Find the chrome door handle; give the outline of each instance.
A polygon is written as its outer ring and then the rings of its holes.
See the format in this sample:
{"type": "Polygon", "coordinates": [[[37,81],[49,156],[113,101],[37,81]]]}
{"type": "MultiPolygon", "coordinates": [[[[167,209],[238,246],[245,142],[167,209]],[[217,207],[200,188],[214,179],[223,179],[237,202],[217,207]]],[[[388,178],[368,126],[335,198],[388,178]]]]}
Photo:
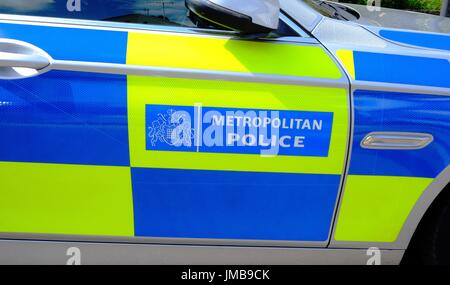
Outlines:
{"type": "Polygon", "coordinates": [[[421,149],[425,147],[430,144],[433,140],[433,136],[431,134],[423,133],[394,132],[373,132],[366,135],[363,139],[360,144],[362,148],[371,149],[399,150],[414,150],[421,149]]]}
{"type": "Polygon", "coordinates": [[[0,79],[16,79],[29,77],[37,74],[50,65],[52,60],[50,56],[39,48],[25,42],[7,39],[0,39],[0,79]]]}
{"type": "Polygon", "coordinates": [[[44,68],[50,64],[49,60],[45,57],[37,54],[20,54],[8,52],[4,52],[0,51],[0,67],[19,67],[35,69],[39,70],[44,68]]]}

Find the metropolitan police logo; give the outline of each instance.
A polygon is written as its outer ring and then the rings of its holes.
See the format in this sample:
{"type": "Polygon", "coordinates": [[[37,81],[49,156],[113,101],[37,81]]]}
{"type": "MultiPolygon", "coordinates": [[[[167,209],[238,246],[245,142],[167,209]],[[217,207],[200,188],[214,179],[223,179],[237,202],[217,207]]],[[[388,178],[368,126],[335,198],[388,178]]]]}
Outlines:
{"type": "Polygon", "coordinates": [[[146,105],[146,149],[157,151],[171,151],[194,152],[246,154],[301,156],[328,156],[333,118],[333,112],[318,112],[283,110],[240,109],[216,107],[205,107],[198,104],[193,106],[146,105]]]}
{"type": "Polygon", "coordinates": [[[164,113],[157,113],[157,119],[152,121],[150,127],[148,127],[148,135],[150,142],[152,146],[156,146],[158,142],[164,143],[170,146],[191,145],[194,131],[191,127],[190,121],[191,121],[189,114],[183,111],[177,111],[173,109],[169,109],[164,113]]]}

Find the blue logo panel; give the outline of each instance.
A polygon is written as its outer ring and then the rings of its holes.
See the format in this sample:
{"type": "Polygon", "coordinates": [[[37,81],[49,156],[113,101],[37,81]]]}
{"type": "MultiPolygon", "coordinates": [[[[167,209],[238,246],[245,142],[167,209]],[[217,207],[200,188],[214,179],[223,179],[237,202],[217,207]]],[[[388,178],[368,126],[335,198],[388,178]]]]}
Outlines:
{"type": "Polygon", "coordinates": [[[317,156],[324,157],[328,156],[333,120],[333,112],[284,111],[251,109],[223,108],[192,106],[146,105],[146,150],[220,153],[302,156],[317,156]]]}
{"type": "Polygon", "coordinates": [[[135,235],[145,237],[234,239],[308,241],[327,241],[340,182],[340,175],[305,174],[267,173],[220,171],[159,169],[132,168],[133,197],[135,229],[135,235]]]}

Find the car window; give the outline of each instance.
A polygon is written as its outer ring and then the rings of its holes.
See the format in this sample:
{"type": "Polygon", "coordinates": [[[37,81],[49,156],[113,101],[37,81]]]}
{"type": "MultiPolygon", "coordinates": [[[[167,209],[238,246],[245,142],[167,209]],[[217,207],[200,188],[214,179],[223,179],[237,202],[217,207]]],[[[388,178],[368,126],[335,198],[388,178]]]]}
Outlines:
{"type": "Polygon", "coordinates": [[[185,5],[185,0],[81,0],[0,0],[0,13],[7,14],[38,16],[77,19],[106,21],[157,25],[174,26],[222,29],[221,27],[209,22],[204,21],[189,12],[185,5]]]}
{"type": "MultiPolygon", "coordinates": [[[[203,19],[190,12],[186,7],[185,0],[32,0],[0,0],[0,14],[7,14],[35,16],[61,18],[129,23],[155,25],[196,28],[218,30],[227,30],[218,25],[203,19]]],[[[283,22],[280,21],[279,29],[270,34],[271,37],[289,36],[299,36],[296,32],[283,22]]]]}

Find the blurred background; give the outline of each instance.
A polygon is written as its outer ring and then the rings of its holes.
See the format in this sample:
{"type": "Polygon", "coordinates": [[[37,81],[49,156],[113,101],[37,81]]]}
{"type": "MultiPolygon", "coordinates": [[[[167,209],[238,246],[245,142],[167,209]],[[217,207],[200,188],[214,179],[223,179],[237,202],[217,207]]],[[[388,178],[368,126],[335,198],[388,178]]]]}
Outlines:
{"type": "MultiPolygon", "coordinates": [[[[378,2],[380,2],[382,7],[385,7],[398,9],[402,9],[414,11],[439,15],[444,1],[444,2],[448,3],[448,0],[382,0],[378,2]]],[[[334,2],[349,3],[367,5],[367,2],[372,3],[376,1],[364,0],[341,0],[334,2]]],[[[446,12],[448,16],[448,11],[446,11],[446,12]]]]}

